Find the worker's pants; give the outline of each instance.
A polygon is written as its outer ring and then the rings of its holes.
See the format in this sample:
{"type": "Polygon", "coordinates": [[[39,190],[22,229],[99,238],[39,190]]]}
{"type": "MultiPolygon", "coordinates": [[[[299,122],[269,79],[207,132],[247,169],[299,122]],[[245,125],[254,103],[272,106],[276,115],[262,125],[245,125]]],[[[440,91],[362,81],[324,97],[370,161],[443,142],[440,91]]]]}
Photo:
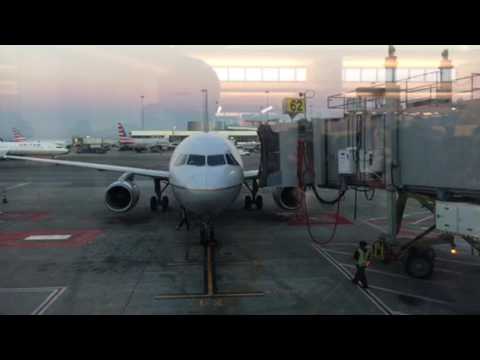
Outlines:
{"type": "Polygon", "coordinates": [[[368,287],[367,279],[366,276],[365,272],[366,268],[358,265],[356,266],[357,270],[357,271],[353,280],[354,284],[358,284],[359,280],[362,283],[363,287],[368,287]]]}

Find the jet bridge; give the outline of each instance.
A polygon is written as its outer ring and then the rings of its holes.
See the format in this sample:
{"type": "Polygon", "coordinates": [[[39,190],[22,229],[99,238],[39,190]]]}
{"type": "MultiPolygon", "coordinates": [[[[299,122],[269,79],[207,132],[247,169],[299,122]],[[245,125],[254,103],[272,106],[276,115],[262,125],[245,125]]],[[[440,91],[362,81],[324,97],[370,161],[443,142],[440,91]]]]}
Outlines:
{"type": "MultiPolygon", "coordinates": [[[[455,80],[445,76],[441,67],[439,72],[433,75],[437,80],[428,84],[416,85],[412,79],[359,88],[352,92],[333,95],[328,98],[329,109],[343,110],[343,117],[260,126],[259,135],[262,145],[262,156],[260,170],[260,187],[275,186],[280,187],[300,185],[298,171],[302,166],[298,151],[300,142],[305,145],[305,157],[311,160],[312,171],[305,173],[304,186],[338,189],[358,188],[381,189],[387,191],[387,204],[388,232],[381,237],[382,245],[393,259],[416,253],[422,259],[433,263],[431,243],[427,243],[425,252],[419,251],[417,245],[425,243],[425,235],[435,230],[439,230],[446,234],[441,240],[451,242],[454,248],[454,235],[461,236],[480,252],[480,230],[475,226],[461,226],[462,218],[471,221],[480,210],[480,156],[475,152],[480,145],[480,74],[475,73],[455,80]],[[414,199],[435,214],[436,224],[409,243],[403,243],[397,238],[408,199],[414,199]]],[[[417,277],[427,277],[433,269],[433,265],[421,265],[407,261],[407,273],[417,277]]]]}

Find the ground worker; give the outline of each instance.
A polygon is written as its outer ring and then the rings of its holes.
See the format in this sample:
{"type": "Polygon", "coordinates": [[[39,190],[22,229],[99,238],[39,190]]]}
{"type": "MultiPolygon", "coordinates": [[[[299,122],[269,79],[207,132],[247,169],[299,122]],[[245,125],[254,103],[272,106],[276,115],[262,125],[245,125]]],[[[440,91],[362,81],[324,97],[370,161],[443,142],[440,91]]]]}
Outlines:
{"type": "Polygon", "coordinates": [[[354,277],[352,281],[356,286],[361,281],[363,289],[368,289],[368,284],[366,276],[366,269],[370,263],[370,252],[367,247],[367,243],[362,240],[359,244],[359,248],[355,251],[354,256],[355,262],[356,260],[356,265],[357,271],[354,277]]]}

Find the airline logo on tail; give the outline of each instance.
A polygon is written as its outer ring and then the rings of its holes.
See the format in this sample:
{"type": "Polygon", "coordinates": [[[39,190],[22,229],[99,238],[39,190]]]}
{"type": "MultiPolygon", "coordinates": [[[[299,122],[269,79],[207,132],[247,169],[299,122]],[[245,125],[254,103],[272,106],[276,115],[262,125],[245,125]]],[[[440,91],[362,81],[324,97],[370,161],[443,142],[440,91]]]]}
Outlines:
{"type": "Polygon", "coordinates": [[[127,144],[133,144],[136,142],[132,138],[128,136],[122,123],[118,123],[118,126],[117,124],[119,134],[120,144],[126,145],[127,144]]]}
{"type": "Polygon", "coordinates": [[[15,128],[12,128],[15,141],[16,142],[25,142],[26,140],[26,139],[20,132],[20,131],[15,128]]]}

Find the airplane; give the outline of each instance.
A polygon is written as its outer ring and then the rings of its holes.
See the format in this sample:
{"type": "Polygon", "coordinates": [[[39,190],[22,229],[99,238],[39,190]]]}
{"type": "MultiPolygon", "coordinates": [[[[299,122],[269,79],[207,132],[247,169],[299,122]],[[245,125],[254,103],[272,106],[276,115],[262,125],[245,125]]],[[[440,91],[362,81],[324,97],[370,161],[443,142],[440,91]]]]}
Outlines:
{"type": "MultiPolygon", "coordinates": [[[[27,140],[27,139],[18,129],[14,128],[12,128],[12,130],[14,137],[14,141],[17,142],[26,142],[27,140]]],[[[48,142],[52,142],[58,145],[61,145],[66,146],[66,142],[61,140],[40,140],[43,141],[48,142]]]]}
{"type": "Polygon", "coordinates": [[[260,146],[260,144],[259,143],[255,141],[250,141],[252,142],[237,142],[236,145],[239,149],[242,149],[246,151],[256,151],[260,146]]]}
{"type": "MultiPolygon", "coordinates": [[[[209,131],[193,135],[186,139],[177,146],[171,156],[168,171],[129,167],[95,163],[22,157],[4,154],[4,158],[86,168],[123,173],[121,177],[107,188],[104,201],[107,208],[114,213],[125,213],[133,209],[138,203],[140,196],[139,188],[135,183],[135,176],[141,176],[153,179],[155,195],[150,198],[150,211],[157,212],[159,205],[165,212],[169,205],[169,198],[163,194],[165,190],[170,185],[174,197],[180,205],[184,215],[188,214],[198,219],[205,228],[210,228],[213,232],[213,220],[237,199],[243,186],[250,190],[250,195],[245,197],[244,204],[245,209],[250,210],[254,206],[259,210],[263,208],[263,198],[258,194],[258,170],[244,170],[242,158],[234,144],[229,140],[209,131]]],[[[294,187],[280,187],[273,190],[273,198],[277,205],[283,209],[293,211],[298,209],[300,205],[300,199],[298,189],[294,187]]]]}
{"type": "Polygon", "coordinates": [[[25,155],[30,156],[35,155],[54,156],[63,155],[69,153],[69,150],[63,145],[55,142],[45,141],[36,141],[8,142],[0,141],[0,156],[9,155],[25,155]]]}
{"type": "Polygon", "coordinates": [[[24,142],[26,141],[26,137],[23,136],[18,129],[14,128],[12,129],[14,136],[15,143],[16,142],[24,142]]]}
{"type": "Polygon", "coordinates": [[[132,149],[138,152],[147,151],[149,150],[153,152],[157,151],[161,149],[165,149],[169,148],[170,143],[168,139],[139,139],[128,136],[123,124],[119,122],[117,126],[119,134],[119,139],[120,149],[124,150],[127,149],[132,149]]]}

